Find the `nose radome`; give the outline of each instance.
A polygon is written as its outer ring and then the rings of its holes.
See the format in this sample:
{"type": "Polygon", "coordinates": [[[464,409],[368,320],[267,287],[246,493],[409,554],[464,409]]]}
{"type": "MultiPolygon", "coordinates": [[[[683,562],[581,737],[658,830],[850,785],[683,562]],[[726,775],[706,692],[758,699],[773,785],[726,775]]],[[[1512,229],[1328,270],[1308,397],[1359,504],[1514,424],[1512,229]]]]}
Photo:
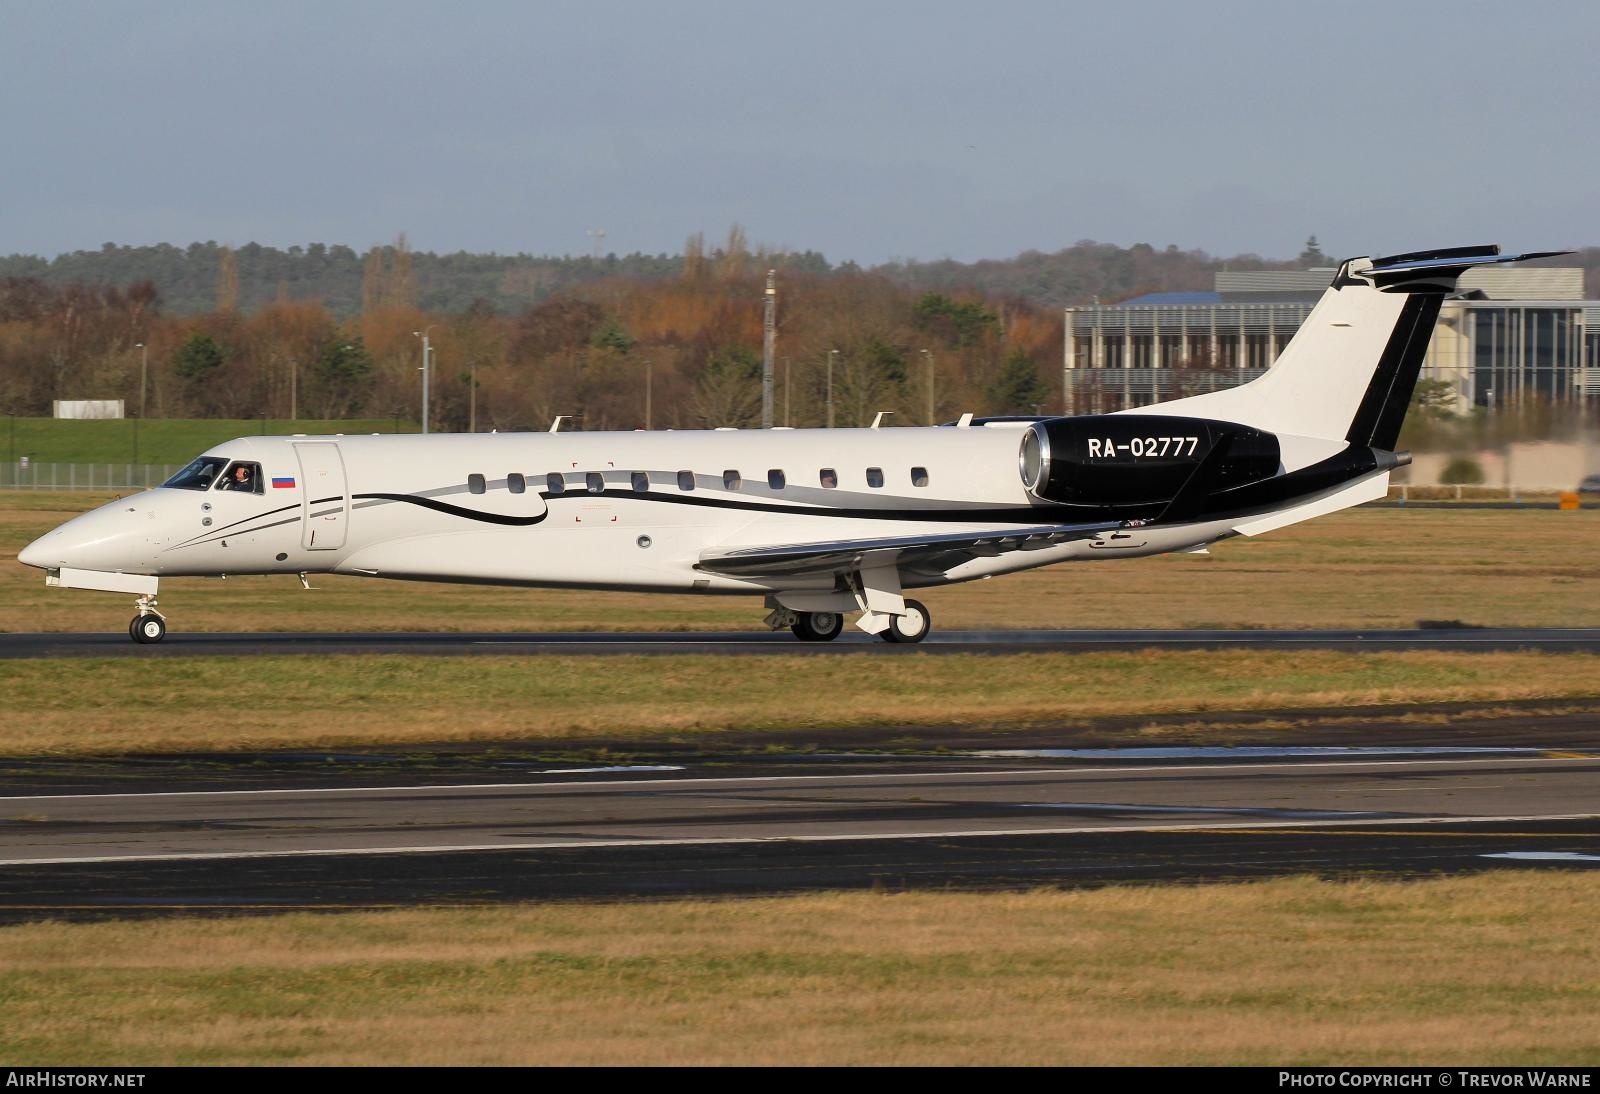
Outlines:
{"type": "Polygon", "coordinates": [[[131,508],[124,503],[114,503],[76,517],[31,543],[18,554],[18,562],[45,570],[66,567],[91,570],[117,571],[139,563],[144,544],[141,536],[131,534],[137,528],[131,508]]]}
{"type": "Polygon", "coordinates": [[[46,541],[54,534],[50,533],[45,536],[41,537],[22,549],[17,556],[18,562],[24,565],[40,568],[50,568],[53,564],[50,551],[46,545],[46,541]]]}

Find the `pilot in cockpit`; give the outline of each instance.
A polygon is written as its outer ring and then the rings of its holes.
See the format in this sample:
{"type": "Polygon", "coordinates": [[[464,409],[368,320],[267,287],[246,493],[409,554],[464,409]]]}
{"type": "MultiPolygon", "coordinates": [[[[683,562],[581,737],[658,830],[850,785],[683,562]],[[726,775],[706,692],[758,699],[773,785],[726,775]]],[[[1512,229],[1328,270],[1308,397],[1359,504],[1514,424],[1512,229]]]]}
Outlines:
{"type": "Polygon", "coordinates": [[[259,492],[253,465],[244,463],[239,463],[234,465],[231,472],[218,489],[250,493],[259,492]]]}

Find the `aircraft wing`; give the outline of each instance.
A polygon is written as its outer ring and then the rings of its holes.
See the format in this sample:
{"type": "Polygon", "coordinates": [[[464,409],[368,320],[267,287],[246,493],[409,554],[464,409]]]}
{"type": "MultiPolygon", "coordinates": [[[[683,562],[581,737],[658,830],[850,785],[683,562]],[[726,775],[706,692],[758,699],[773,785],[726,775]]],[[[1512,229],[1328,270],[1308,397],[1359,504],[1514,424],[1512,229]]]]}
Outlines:
{"type": "Polygon", "coordinates": [[[702,553],[696,569],[732,577],[752,577],[838,574],[894,563],[904,571],[935,575],[979,557],[994,557],[1015,551],[1039,550],[1071,540],[1084,539],[1121,527],[1119,521],[1088,524],[982,529],[945,534],[842,540],[786,545],[709,550],[702,553]]]}

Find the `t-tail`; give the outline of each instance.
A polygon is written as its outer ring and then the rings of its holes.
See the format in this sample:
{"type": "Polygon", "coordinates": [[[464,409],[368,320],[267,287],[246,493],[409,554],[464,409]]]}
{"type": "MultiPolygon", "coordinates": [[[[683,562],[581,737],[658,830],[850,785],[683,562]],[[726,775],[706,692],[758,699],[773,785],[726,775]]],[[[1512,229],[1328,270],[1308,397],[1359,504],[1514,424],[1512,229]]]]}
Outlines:
{"type": "Polygon", "coordinates": [[[1217,530],[1252,535],[1384,497],[1390,471],[1410,461],[1395,448],[1443,301],[1470,267],[1546,257],[1560,252],[1501,255],[1495,246],[1474,246],[1345,261],[1301,327],[1266,374],[1243,386],[1106,415],[1052,419],[1031,425],[1020,454],[1024,482],[1033,498],[1097,517],[1120,514],[1128,523],[1194,526],[1193,535],[1214,538],[1217,530]]]}
{"type": "Polygon", "coordinates": [[[1353,445],[1390,452],[1395,447],[1443,301],[1455,291],[1459,276],[1474,266],[1508,263],[1568,253],[1559,251],[1503,255],[1495,244],[1346,260],[1340,265],[1331,285],[1269,370],[1250,384],[1139,409],[1133,413],[1201,417],[1236,422],[1276,434],[1344,440],[1353,445]]]}

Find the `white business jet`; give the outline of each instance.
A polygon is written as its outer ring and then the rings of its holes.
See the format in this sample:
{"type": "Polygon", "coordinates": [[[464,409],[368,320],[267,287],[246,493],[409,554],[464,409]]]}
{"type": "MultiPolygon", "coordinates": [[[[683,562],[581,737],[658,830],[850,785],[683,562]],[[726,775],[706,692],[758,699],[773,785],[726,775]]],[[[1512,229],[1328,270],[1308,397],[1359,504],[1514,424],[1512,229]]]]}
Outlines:
{"type": "Polygon", "coordinates": [[[29,545],[18,560],[45,570],[52,586],[136,594],[138,607],[128,632],[138,643],[160,642],[167,628],[155,598],[163,576],[335,573],[419,581],[763,596],[769,625],[814,642],[838,637],[847,612],[860,612],[857,627],[892,642],[919,642],[931,631],[930,611],[906,592],[1073,560],[1126,558],[1197,549],[1230,536],[1254,535],[1386,496],[1390,471],[1410,460],[1394,448],[1441,303],[1468,267],[1543,257],[1556,251],[1503,257],[1496,246],[1476,246],[1345,261],[1300,330],[1265,375],[1244,386],[1107,415],[981,420],[918,428],[249,437],[215,446],[161,486],[84,513],[29,545]]]}

